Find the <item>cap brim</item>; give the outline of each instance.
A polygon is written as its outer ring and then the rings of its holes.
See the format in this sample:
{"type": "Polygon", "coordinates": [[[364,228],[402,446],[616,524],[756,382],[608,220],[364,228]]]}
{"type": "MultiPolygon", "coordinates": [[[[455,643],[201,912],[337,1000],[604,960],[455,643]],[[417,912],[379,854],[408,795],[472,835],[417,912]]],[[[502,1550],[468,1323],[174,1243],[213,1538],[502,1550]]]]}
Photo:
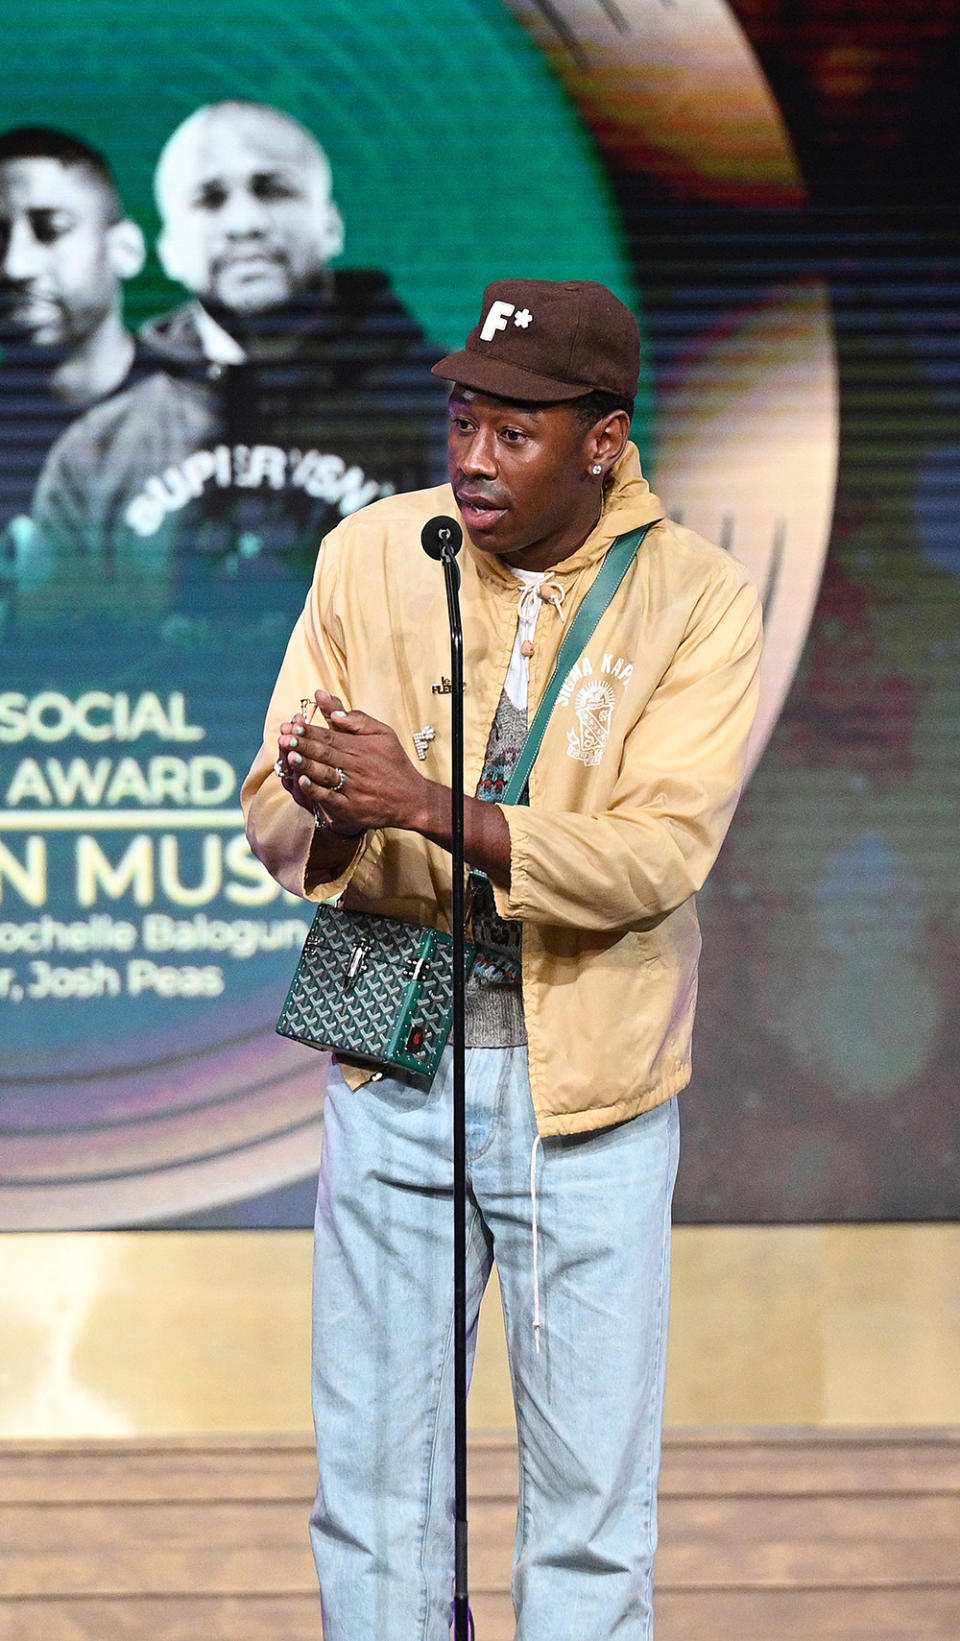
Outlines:
{"type": "Polygon", "coordinates": [[[543,376],[464,349],[446,356],[432,367],[432,373],[439,377],[494,396],[520,402],[547,402],[584,397],[595,391],[590,384],[577,384],[543,376]]]}

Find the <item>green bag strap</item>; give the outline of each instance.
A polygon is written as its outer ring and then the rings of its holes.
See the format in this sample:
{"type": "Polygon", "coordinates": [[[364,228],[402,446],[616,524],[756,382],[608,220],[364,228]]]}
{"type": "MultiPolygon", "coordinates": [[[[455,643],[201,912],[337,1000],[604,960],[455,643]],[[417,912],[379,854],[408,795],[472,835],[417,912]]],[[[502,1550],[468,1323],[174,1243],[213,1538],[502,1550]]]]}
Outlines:
{"type": "Polygon", "coordinates": [[[520,800],[539,749],[558,695],[568,674],[581,655],[625,576],[650,528],[661,520],[655,520],[641,528],[617,538],[608,551],[598,574],[583,601],[560,648],[554,670],[530,727],[519,758],[500,802],[513,805],[520,800]]]}

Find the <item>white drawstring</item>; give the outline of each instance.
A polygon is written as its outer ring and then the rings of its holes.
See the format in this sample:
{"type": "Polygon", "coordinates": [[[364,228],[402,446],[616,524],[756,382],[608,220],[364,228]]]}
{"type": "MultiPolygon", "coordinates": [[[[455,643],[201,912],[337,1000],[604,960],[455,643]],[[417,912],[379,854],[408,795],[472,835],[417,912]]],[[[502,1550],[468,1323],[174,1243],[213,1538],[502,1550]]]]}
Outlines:
{"type": "Polygon", "coordinates": [[[504,687],[509,701],[519,711],[526,711],[529,691],[529,658],[532,654],[534,633],[543,603],[550,603],[557,611],[563,624],[565,618],[563,607],[565,590],[548,581],[547,573],[538,573],[535,578],[528,572],[523,576],[515,572],[523,585],[518,597],[518,626],[504,687]],[[548,586],[548,597],[544,596],[544,586],[548,586]]]}
{"type": "Polygon", "coordinates": [[[567,590],[556,584],[551,584],[550,596],[544,597],[543,587],[548,578],[546,573],[541,581],[524,586],[518,600],[518,617],[522,630],[522,637],[529,638],[536,624],[541,604],[545,602],[551,604],[560,616],[561,623],[565,622],[565,613],[563,607],[567,590]]]}
{"type": "Polygon", "coordinates": [[[537,585],[531,585],[523,588],[518,600],[519,643],[531,642],[541,606],[537,585]]]}
{"type": "Polygon", "coordinates": [[[535,1139],[531,1154],[530,1181],[530,1192],[532,1208],[532,1247],[534,1298],[533,1325],[536,1353],[540,1354],[540,1331],[539,1252],[536,1181],[537,1156],[541,1142],[539,1132],[535,1139]]]}

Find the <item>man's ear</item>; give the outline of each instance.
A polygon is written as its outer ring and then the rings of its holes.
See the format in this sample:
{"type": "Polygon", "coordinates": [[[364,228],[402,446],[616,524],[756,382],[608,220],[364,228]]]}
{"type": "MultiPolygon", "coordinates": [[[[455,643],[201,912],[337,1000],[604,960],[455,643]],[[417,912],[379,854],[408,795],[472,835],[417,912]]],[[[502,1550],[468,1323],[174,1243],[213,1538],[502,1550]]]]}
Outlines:
{"type": "Polygon", "coordinates": [[[601,463],[606,474],[611,469],[622,454],[630,435],[631,421],[625,410],[617,410],[596,423],[588,434],[589,461],[601,463]]]}
{"type": "Polygon", "coordinates": [[[136,276],[143,268],[146,258],[146,246],[144,236],[140,228],[132,219],[125,218],[110,227],[107,232],[108,251],[110,266],[119,279],[128,280],[136,276]]]}
{"type": "Polygon", "coordinates": [[[343,252],[345,233],[343,220],[340,212],[335,202],[331,199],[327,203],[327,213],[323,241],[323,253],[324,261],[328,262],[343,252]]]}
{"type": "Polygon", "coordinates": [[[164,228],[156,242],[157,254],[163,270],[170,280],[185,286],[189,290],[193,288],[186,275],[187,259],[181,255],[183,250],[182,237],[169,228],[164,228]]]}

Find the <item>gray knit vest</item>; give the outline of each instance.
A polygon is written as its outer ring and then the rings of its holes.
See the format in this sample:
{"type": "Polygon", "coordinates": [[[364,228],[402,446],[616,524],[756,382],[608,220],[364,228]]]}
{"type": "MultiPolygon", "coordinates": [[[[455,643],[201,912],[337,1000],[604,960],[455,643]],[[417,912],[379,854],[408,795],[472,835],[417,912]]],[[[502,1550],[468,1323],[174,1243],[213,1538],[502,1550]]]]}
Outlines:
{"type": "MultiPolygon", "coordinates": [[[[492,887],[487,878],[473,879],[472,936],[477,946],[477,957],[466,991],[465,1037],[466,1047],[509,1047],[527,1043],[521,987],[522,923],[498,917],[492,887]]],[[[501,696],[489,737],[484,766],[475,795],[485,801],[499,802],[520,755],[527,731],[527,711],[516,708],[504,692],[501,696]]]]}

